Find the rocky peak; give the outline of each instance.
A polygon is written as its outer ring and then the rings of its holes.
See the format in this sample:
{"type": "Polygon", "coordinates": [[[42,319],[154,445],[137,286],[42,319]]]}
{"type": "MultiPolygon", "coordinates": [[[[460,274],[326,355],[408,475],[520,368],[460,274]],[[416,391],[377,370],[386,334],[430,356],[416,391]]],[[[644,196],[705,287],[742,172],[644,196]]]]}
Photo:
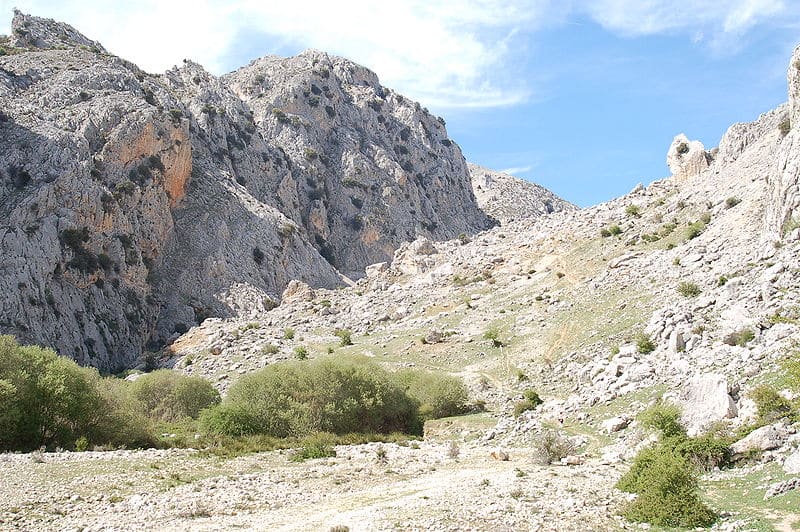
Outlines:
{"type": "Polygon", "coordinates": [[[10,42],[12,46],[20,48],[55,49],[61,49],[82,46],[96,52],[107,53],[104,47],[98,42],[89,39],[68,24],[49,19],[32,16],[15,9],[12,21],[12,32],[10,42]]]}
{"type": "Polygon", "coordinates": [[[490,170],[468,162],[473,190],[479,206],[488,215],[502,223],[525,218],[544,215],[556,212],[576,210],[576,206],[564,200],[540,185],[503,173],[490,170]]]}
{"type": "Polygon", "coordinates": [[[373,72],[348,60],[309,49],[295,57],[283,58],[272,56],[261,58],[224,77],[224,82],[251,108],[257,128],[284,155],[291,170],[277,183],[272,195],[275,206],[301,226],[317,249],[336,267],[352,277],[362,277],[366,265],[390,260],[400,243],[422,236],[433,239],[449,239],[461,233],[473,233],[490,226],[490,220],[476,205],[465,160],[458,146],[448,138],[444,123],[418,104],[382,86],[373,72]]]}

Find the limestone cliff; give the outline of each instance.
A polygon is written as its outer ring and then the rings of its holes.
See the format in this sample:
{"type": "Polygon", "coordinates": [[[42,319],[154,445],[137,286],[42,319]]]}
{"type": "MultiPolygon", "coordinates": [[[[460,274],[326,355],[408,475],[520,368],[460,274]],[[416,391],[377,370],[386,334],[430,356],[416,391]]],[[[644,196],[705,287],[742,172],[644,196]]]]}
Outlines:
{"type": "Polygon", "coordinates": [[[68,25],[15,12],[12,36],[0,39],[4,54],[0,59],[0,332],[17,335],[21,341],[49,345],[83,363],[110,371],[129,366],[146,347],[156,349],[207,316],[251,315],[273,307],[292,278],[323,288],[343,283],[337,269],[357,278],[368,264],[390,258],[402,242],[419,236],[446,238],[487,228],[491,222],[475,203],[463,155],[447,135],[444,125],[415,103],[381,86],[373,73],[346,60],[311,51],[289,59],[267,57],[220,79],[190,61],[159,76],[148,75],[131,63],[106,53],[104,48],[68,25]]]}

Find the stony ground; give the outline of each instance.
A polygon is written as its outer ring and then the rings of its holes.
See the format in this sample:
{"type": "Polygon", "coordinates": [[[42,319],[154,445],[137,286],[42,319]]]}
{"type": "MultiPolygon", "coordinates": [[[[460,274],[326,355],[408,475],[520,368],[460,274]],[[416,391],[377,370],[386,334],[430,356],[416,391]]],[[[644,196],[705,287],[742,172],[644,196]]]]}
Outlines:
{"type": "Polygon", "coordinates": [[[36,530],[206,530],[234,529],[279,530],[327,530],[335,526],[347,526],[352,530],[607,530],[622,526],[615,513],[622,496],[610,490],[607,480],[620,475],[620,466],[592,463],[576,466],[535,466],[527,449],[507,449],[509,461],[492,459],[490,446],[461,444],[457,458],[452,456],[450,445],[440,442],[412,442],[408,445],[378,444],[338,447],[336,458],[310,460],[301,464],[290,462],[288,452],[265,453],[227,460],[186,451],[101,452],[3,456],[0,489],[6,496],[0,504],[0,528],[36,530]],[[377,458],[379,445],[387,452],[384,461],[377,458]]]}

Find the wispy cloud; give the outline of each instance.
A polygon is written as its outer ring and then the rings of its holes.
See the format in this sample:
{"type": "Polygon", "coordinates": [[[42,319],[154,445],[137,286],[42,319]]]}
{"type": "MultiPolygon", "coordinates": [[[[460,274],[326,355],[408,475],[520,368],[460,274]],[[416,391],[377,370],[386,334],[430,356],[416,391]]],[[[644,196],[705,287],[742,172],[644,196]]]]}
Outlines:
{"type": "Polygon", "coordinates": [[[499,170],[499,172],[511,175],[516,176],[530,172],[533,168],[532,164],[527,166],[515,167],[506,168],[506,169],[499,170]]]}
{"type": "MultiPolygon", "coordinates": [[[[707,42],[713,46],[730,43],[756,25],[781,17],[785,20],[788,13],[784,0],[696,0],[690,3],[680,3],[673,0],[592,0],[584,2],[581,8],[592,18],[609,31],[629,36],[640,36],[667,33],[685,33],[696,42],[707,42]]],[[[791,18],[800,18],[796,12],[791,18]]]]}
{"type": "Polygon", "coordinates": [[[243,45],[243,36],[263,35],[265,43],[298,49],[313,47],[348,57],[377,71],[384,83],[437,109],[459,107],[470,108],[508,106],[527,101],[536,94],[527,77],[514,67],[525,58],[524,40],[539,28],[561,24],[579,16],[590,18],[611,32],[631,36],[685,32],[688,38],[715,44],[730,36],[739,36],[758,24],[779,19],[784,23],[800,18],[797,14],[790,16],[783,0],[700,0],[683,4],[670,0],[473,0],[378,2],[370,0],[298,0],[294,1],[232,0],[141,0],[137,2],[22,0],[0,0],[0,32],[7,31],[13,5],[36,15],[65,20],[118,55],[133,60],[148,71],[161,72],[187,58],[195,59],[217,74],[238,66],[226,63],[243,45]]]}

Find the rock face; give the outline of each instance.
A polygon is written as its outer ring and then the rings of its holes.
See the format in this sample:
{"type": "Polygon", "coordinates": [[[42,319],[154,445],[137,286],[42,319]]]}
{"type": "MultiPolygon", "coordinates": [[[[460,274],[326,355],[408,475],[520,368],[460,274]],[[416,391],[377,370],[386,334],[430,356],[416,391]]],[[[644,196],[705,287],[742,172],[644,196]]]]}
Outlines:
{"type": "Polygon", "coordinates": [[[489,219],[476,206],[466,165],[458,146],[448,138],[443,120],[435,118],[419,105],[382,86],[373,72],[350,61],[310,49],[293,58],[263,57],[223,79],[253,112],[256,126],[281,153],[289,171],[257,196],[284,212],[306,231],[312,243],[333,265],[350,276],[361,277],[366,265],[389,260],[400,243],[422,236],[435,240],[450,239],[461,233],[472,233],[490,226],[489,219]]]}
{"type": "Polygon", "coordinates": [[[708,167],[711,158],[700,141],[691,141],[682,133],[675,137],[668,151],[667,158],[667,164],[672,174],[678,179],[685,179],[696,176],[708,167]]]}
{"type": "Polygon", "coordinates": [[[20,341],[48,345],[77,361],[109,371],[129,366],[148,344],[155,349],[208,316],[245,316],[271,308],[292,279],[328,289],[342,283],[338,269],[357,278],[368,264],[389,260],[401,243],[420,236],[442,240],[487,228],[491,222],[475,203],[464,159],[457,145],[448,139],[444,124],[415,103],[381,86],[373,73],[346,60],[311,51],[289,59],[266,57],[224,78],[216,78],[191,61],[160,76],[146,74],[67,25],[15,12],[12,37],[5,39],[9,54],[0,58],[0,244],[0,333],[14,334],[20,341]]]}
{"type": "MultiPolygon", "coordinates": [[[[768,234],[773,239],[782,238],[794,232],[800,225],[800,126],[800,65],[800,45],[794,51],[787,72],[789,102],[787,112],[781,116],[780,124],[774,134],[781,138],[775,159],[775,164],[769,179],[770,198],[765,218],[768,234]]],[[[800,237],[796,232],[791,238],[800,237]]]]}
{"type": "Polygon", "coordinates": [[[473,190],[478,204],[483,211],[493,218],[503,223],[528,217],[539,216],[556,212],[576,210],[576,206],[564,200],[545,188],[538,185],[501,172],[496,172],[474,164],[468,164],[473,190]]]}

